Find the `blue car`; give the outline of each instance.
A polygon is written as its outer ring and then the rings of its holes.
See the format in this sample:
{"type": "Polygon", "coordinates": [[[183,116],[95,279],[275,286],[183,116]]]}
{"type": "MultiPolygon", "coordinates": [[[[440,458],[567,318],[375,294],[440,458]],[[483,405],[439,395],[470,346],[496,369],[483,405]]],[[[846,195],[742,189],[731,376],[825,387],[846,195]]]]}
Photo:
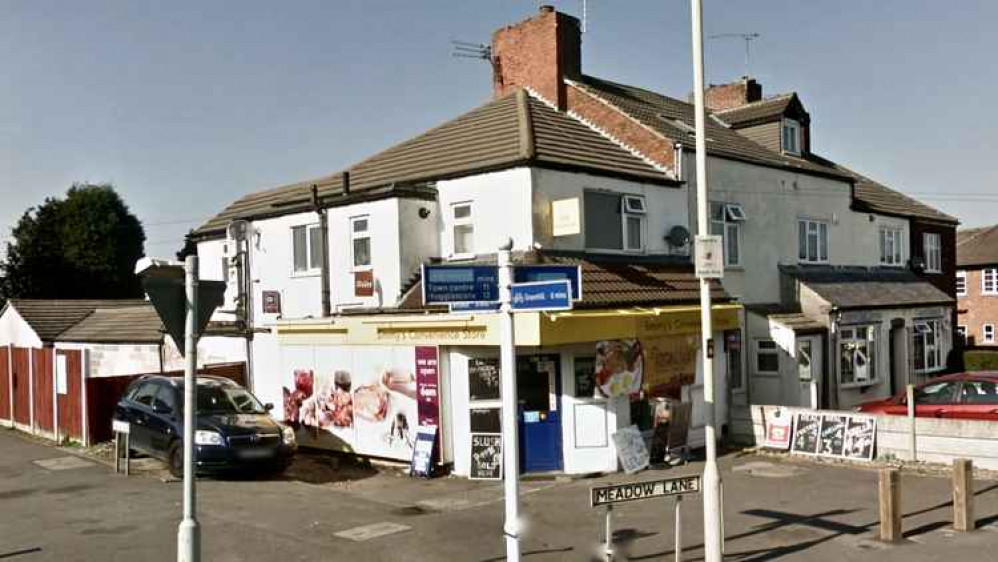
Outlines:
{"type": "MultiPolygon", "coordinates": [[[[297,449],[294,429],[277,423],[270,415],[272,404],[262,405],[252,393],[231,380],[219,377],[199,376],[197,380],[197,423],[195,435],[197,473],[211,473],[234,471],[264,470],[280,474],[289,465],[297,449]]],[[[130,449],[167,461],[171,474],[180,478],[183,473],[183,416],[184,378],[151,375],[139,378],[130,385],[117,405],[113,419],[130,423],[130,449]]]]}

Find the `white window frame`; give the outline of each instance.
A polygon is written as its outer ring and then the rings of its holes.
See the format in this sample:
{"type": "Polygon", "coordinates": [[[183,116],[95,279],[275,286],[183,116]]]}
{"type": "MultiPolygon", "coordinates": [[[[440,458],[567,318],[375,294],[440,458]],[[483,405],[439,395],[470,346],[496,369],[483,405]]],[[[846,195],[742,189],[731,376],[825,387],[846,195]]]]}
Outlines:
{"type": "Polygon", "coordinates": [[[905,263],[904,232],[903,228],[899,226],[880,226],[878,237],[879,264],[883,266],[894,267],[903,267],[905,263]]]}
{"type": "Polygon", "coordinates": [[[621,216],[623,232],[623,252],[644,252],[646,247],[646,210],[647,208],[644,196],[636,195],[623,194],[621,201],[621,216]],[[629,235],[628,222],[633,219],[638,221],[639,225],[639,234],[640,239],[638,245],[633,245],[629,235]]]}
{"type": "Polygon", "coordinates": [[[802,151],[801,126],[798,121],[790,119],[784,119],[782,123],[781,132],[781,146],[784,152],[796,155],[800,155],[802,151]]]}
{"type": "Polygon", "coordinates": [[[931,273],[942,273],[941,254],[941,235],[937,233],[923,233],[923,251],[926,263],[926,272],[931,273]]]}
{"type": "Polygon", "coordinates": [[[474,246],[475,227],[474,220],[475,206],[472,201],[459,201],[451,204],[449,216],[450,222],[450,236],[451,248],[450,259],[467,259],[475,257],[474,246]],[[472,247],[470,252],[458,252],[456,231],[459,226],[471,226],[472,247]],[[458,218],[456,215],[458,208],[467,207],[469,211],[467,217],[458,218]]]}
{"type": "Polygon", "coordinates": [[[723,255],[725,267],[742,267],[742,223],[747,219],[744,209],[740,204],[720,202],[711,202],[710,217],[712,234],[720,234],[723,238],[723,255]],[[728,246],[733,242],[737,250],[736,259],[732,259],[728,246]],[[717,218],[714,212],[715,207],[720,209],[721,218],[717,218]]]}
{"type": "MultiPolygon", "coordinates": [[[[922,368],[915,368],[915,373],[931,373],[945,369],[946,366],[943,361],[942,350],[942,320],[938,318],[931,318],[929,319],[921,319],[915,320],[914,327],[914,335],[915,340],[922,339],[922,368]],[[931,346],[923,342],[928,334],[932,335],[933,344],[931,346]]],[[[917,348],[917,340],[913,349],[917,348]]]]}
{"type": "Polygon", "coordinates": [[[292,225],[289,231],[290,235],[291,273],[292,277],[305,277],[319,275],[321,272],[321,259],[319,264],[312,264],[312,231],[322,229],[318,223],[292,225]],[[301,270],[296,269],[295,258],[295,231],[300,228],[303,228],[305,232],[305,250],[306,268],[301,270]]]}
{"type": "Polygon", "coordinates": [[[360,271],[367,271],[373,269],[373,243],[371,233],[371,221],[369,215],[362,215],[349,218],[350,258],[350,262],[351,271],[355,272],[360,271]],[[355,241],[367,239],[368,247],[368,264],[357,264],[355,253],[355,241]],[[364,230],[357,232],[356,225],[362,221],[366,223],[364,230]]]}
{"type": "Polygon", "coordinates": [[[998,269],[994,268],[981,269],[981,292],[985,295],[998,295],[998,269]]]}
{"type": "Polygon", "coordinates": [[[967,272],[962,270],[956,272],[956,292],[957,296],[968,296],[968,282],[967,272]]]}
{"type": "Polygon", "coordinates": [[[821,220],[805,218],[799,218],[797,222],[798,254],[798,259],[800,263],[829,263],[829,247],[830,229],[829,222],[821,220]],[[813,234],[816,240],[816,255],[812,256],[810,250],[810,241],[813,234]],[[800,229],[803,224],[805,237],[803,247],[800,243],[800,229]],[[824,237],[821,236],[823,231],[824,237]]]}
{"type": "MultiPolygon", "coordinates": [[[[874,385],[879,383],[881,374],[879,366],[880,350],[880,333],[879,326],[875,324],[858,324],[839,327],[836,360],[836,373],[838,377],[840,388],[856,388],[874,385]],[[855,364],[853,368],[854,373],[853,380],[848,382],[843,380],[842,362],[843,345],[849,342],[866,342],[866,362],[868,373],[872,368],[872,374],[861,380],[855,376],[855,364]],[[866,338],[858,338],[855,333],[859,329],[866,329],[866,338]]],[[[855,362],[855,355],[851,361],[855,362]]],[[[853,353],[859,353],[858,349],[853,353]]]]}
{"type": "Polygon", "coordinates": [[[756,375],[763,376],[779,376],[780,372],[779,367],[779,347],[775,341],[771,339],[755,339],[753,343],[753,371],[756,375]],[[759,357],[764,354],[767,355],[772,355],[776,357],[777,367],[776,371],[766,370],[760,370],[759,365],[759,357]],[[772,344],[772,348],[767,347],[764,351],[761,344],[772,344]]]}
{"type": "Polygon", "coordinates": [[[968,326],[964,325],[957,325],[955,334],[960,338],[960,342],[964,345],[966,345],[968,336],[967,331],[968,326]]]}
{"type": "Polygon", "coordinates": [[[995,343],[995,328],[994,324],[990,323],[985,323],[982,328],[982,343],[995,343]]]}

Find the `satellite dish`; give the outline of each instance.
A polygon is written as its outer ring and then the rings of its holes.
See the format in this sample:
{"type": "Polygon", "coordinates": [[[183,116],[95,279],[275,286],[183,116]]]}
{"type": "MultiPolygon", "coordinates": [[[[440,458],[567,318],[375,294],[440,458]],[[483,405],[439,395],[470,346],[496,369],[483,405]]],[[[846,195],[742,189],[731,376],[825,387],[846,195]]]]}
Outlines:
{"type": "Polygon", "coordinates": [[[227,227],[227,234],[229,238],[240,242],[246,238],[249,228],[249,223],[245,220],[232,220],[227,227]]]}
{"type": "Polygon", "coordinates": [[[690,240],[690,233],[688,229],[680,225],[676,225],[671,228],[665,238],[666,242],[673,248],[687,246],[690,240]]]}

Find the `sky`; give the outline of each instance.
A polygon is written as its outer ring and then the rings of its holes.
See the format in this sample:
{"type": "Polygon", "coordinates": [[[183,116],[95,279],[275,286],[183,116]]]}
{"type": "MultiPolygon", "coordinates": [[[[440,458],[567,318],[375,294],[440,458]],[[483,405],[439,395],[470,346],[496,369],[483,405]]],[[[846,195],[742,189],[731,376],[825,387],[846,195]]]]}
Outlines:
{"type": "MultiPolygon", "coordinates": [[[[452,57],[452,40],[488,43],[493,30],[533,15],[541,2],[526,0],[354,0],[278,2],[255,0],[157,2],[49,0],[35,2],[0,0],[0,239],[5,239],[24,210],[63,193],[75,182],[111,182],[147,229],[147,255],[170,257],[181,247],[184,234],[245,193],[332,173],[489,100],[492,72],[485,61],[452,57]]],[[[752,43],[749,73],[763,84],[765,95],[796,90],[812,117],[812,150],[957,216],[966,227],[998,223],[998,171],[996,155],[998,68],[992,61],[998,2],[977,0],[947,3],[925,0],[840,0],[832,2],[704,0],[704,34],[760,33],[752,43]]],[[[583,72],[685,98],[693,87],[689,0],[588,0],[583,72]]],[[[726,83],[746,73],[742,39],[724,37],[706,40],[707,82],[726,83]]],[[[581,16],[583,0],[548,1],[562,11],[581,16]]]]}

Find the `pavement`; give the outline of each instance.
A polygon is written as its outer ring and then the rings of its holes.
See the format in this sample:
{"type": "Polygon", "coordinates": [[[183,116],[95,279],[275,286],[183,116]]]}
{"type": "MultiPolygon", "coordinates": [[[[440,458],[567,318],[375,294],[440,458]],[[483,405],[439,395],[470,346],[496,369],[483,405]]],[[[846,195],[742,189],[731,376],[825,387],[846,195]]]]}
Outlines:
{"type": "MultiPolygon", "coordinates": [[[[355,480],[311,483],[295,477],[270,480],[198,480],[198,510],[205,561],[503,561],[501,485],[455,478],[411,479],[392,469],[354,473],[355,480]]],[[[998,544],[998,481],[975,480],[975,501],[979,530],[970,534],[953,532],[949,479],[906,473],[902,479],[905,542],[890,546],[876,541],[877,473],[871,469],[731,454],[721,460],[725,492],[726,561],[803,560],[918,561],[990,559],[998,544]]],[[[108,467],[65,450],[34,442],[8,430],[0,430],[0,561],[31,562],[52,560],[175,561],[176,527],[181,515],[181,484],[159,478],[154,471],[128,477],[113,474],[108,467]]],[[[534,561],[601,561],[603,511],[589,508],[590,486],[698,473],[702,466],[694,463],[683,467],[580,480],[547,480],[524,482],[521,504],[525,516],[524,559],[534,561]]],[[[619,505],[614,511],[617,560],[674,560],[673,500],[653,499],[619,505]]],[[[682,502],[683,560],[701,560],[702,512],[698,496],[682,502]]]]}

